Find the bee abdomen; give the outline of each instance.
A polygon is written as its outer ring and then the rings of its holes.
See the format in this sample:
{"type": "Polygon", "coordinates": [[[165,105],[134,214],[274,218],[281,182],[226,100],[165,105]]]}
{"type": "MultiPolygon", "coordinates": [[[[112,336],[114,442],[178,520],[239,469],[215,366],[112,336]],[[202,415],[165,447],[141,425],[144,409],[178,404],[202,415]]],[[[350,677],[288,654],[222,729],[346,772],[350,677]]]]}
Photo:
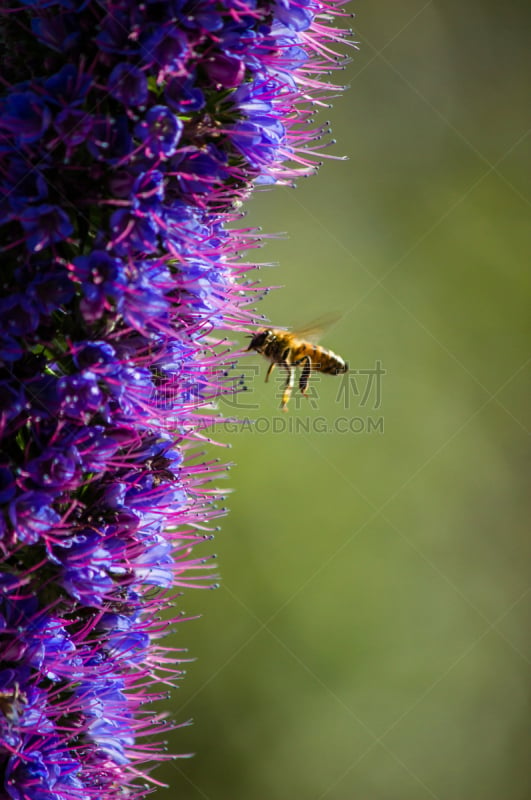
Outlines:
{"type": "Polygon", "coordinates": [[[322,348],[317,350],[312,359],[314,369],[323,373],[335,375],[347,372],[348,366],[343,359],[332,351],[322,348]]]}

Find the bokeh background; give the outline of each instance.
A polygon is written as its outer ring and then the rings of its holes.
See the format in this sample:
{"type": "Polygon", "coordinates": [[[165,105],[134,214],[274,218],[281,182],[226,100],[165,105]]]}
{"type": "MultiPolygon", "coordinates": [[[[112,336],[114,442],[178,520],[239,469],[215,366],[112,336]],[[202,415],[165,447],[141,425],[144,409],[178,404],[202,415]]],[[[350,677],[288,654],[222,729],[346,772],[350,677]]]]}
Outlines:
{"type": "Polygon", "coordinates": [[[261,274],[265,283],[285,285],[262,302],[261,309],[276,325],[295,326],[331,311],[343,313],[323,341],[350,361],[356,382],[342,387],[340,378],[322,377],[307,403],[293,402],[288,416],[278,411],[278,383],[263,384],[265,363],[253,354],[241,364],[249,379],[245,414],[260,420],[260,430],[220,431],[236,464],[226,481],[235,491],[214,545],[223,578],[218,592],[186,592],[184,609],[203,618],[180,626],[173,642],[197,658],[172,702],[175,719],[195,722],[171,737],[170,750],[197,753],[193,759],[169,763],[155,774],[172,785],[156,792],[157,800],[522,800],[531,796],[527,765],[529,555],[526,487],[529,368],[528,306],[530,235],[531,116],[529,103],[531,10],[524,0],[501,4],[492,0],[386,0],[351,3],[359,49],[341,79],[352,86],[330,111],[337,154],[347,153],[349,162],[327,161],[317,177],[300,183],[298,190],[263,191],[249,203],[246,223],[290,237],[269,242],[257,257],[280,265],[261,274]],[[381,364],[379,408],[373,390],[363,398],[369,373],[381,364]]]}

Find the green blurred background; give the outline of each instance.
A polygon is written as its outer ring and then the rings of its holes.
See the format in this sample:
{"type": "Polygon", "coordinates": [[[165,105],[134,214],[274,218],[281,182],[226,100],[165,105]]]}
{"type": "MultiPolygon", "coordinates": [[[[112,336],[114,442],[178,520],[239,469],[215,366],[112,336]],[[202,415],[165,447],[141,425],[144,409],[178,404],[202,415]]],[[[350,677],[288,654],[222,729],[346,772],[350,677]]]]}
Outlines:
{"type": "Polygon", "coordinates": [[[288,416],[278,413],[278,383],[263,384],[264,363],[257,354],[242,362],[244,370],[261,369],[245,397],[262,429],[220,432],[236,464],[226,483],[236,490],[214,545],[223,579],[218,592],[186,592],[184,609],[203,618],[181,626],[173,642],[198,658],[173,700],[172,715],[195,723],[171,736],[170,750],[197,753],[193,759],[165,765],[155,776],[172,784],[155,795],[160,800],[522,800],[531,796],[527,770],[526,720],[530,654],[526,632],[529,581],[526,512],[528,343],[526,292],[529,288],[531,139],[529,106],[531,10],[527,2],[384,0],[351,4],[360,49],[340,79],[352,86],[329,113],[339,153],[349,154],[349,162],[327,161],[317,177],[300,183],[298,190],[263,191],[249,203],[246,223],[290,236],[270,243],[257,257],[280,265],[261,273],[265,283],[285,285],[262,302],[261,309],[276,325],[295,326],[327,312],[344,312],[323,340],[359,370],[383,368],[381,406],[350,391],[346,409],[339,378],[325,376],[313,385],[319,397],[305,404],[293,402],[288,416]],[[312,423],[309,431],[277,430],[296,418],[327,420],[331,433],[312,423]],[[336,418],[356,420],[348,433],[333,429],[336,418]]]}

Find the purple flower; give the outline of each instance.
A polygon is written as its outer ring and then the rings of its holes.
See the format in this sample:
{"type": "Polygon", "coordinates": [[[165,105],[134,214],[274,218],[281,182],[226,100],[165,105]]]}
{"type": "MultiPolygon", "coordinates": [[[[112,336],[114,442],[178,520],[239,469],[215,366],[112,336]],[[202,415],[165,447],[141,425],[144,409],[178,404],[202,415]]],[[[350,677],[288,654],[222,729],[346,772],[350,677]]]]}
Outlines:
{"type": "Polygon", "coordinates": [[[145,784],[153,764],[167,758],[161,739],[175,724],[148,710],[160,678],[169,685],[181,678],[180,652],[158,651],[162,612],[176,588],[216,586],[209,558],[194,556],[193,546],[209,535],[211,522],[222,513],[208,484],[222,467],[216,462],[183,457],[220,418],[216,401],[239,388],[225,353],[212,342],[213,329],[247,331],[258,322],[254,309],[257,288],[243,276],[241,253],[259,242],[248,229],[235,229],[235,210],[259,182],[285,184],[316,169],[312,148],[324,131],[307,126],[314,107],[332,92],[321,76],[340,65],[329,47],[342,36],[324,23],[343,0],[275,0],[165,1],[15,0],[0,10],[2,96],[0,100],[0,224],[3,244],[0,295],[0,755],[0,796],[9,800],[116,800],[127,795],[139,800],[150,793],[145,784]]]}
{"type": "Polygon", "coordinates": [[[205,65],[206,70],[210,80],[216,85],[222,88],[234,88],[238,86],[242,83],[245,74],[246,66],[242,59],[222,53],[218,53],[209,57],[205,65]]]}
{"type": "Polygon", "coordinates": [[[144,145],[145,154],[149,158],[167,158],[174,154],[183,130],[183,122],[168,108],[164,106],[153,106],[147,113],[144,119],[135,126],[135,134],[144,145]]]}
{"type": "Polygon", "coordinates": [[[45,81],[43,85],[46,92],[46,99],[50,106],[56,105],[62,108],[66,108],[70,106],[80,106],[86,98],[91,85],[91,80],[89,76],[76,68],[73,64],[67,64],[45,81]]]}
{"type": "Polygon", "coordinates": [[[176,76],[170,79],[166,84],[164,88],[164,96],[168,106],[175,112],[184,114],[201,110],[205,105],[205,96],[201,88],[197,86],[196,75],[187,73],[180,76],[176,76]]]}
{"type": "Polygon", "coordinates": [[[80,109],[67,108],[58,113],[53,122],[53,126],[58,136],[58,141],[62,143],[65,147],[67,152],[67,159],[69,160],[75,148],[82,144],[89,137],[93,124],[93,118],[84,111],[80,109]]]}
{"type": "Polygon", "coordinates": [[[0,330],[6,334],[13,337],[19,337],[31,333],[37,328],[39,318],[36,306],[32,300],[21,293],[13,293],[11,296],[0,298],[0,330]]]}
{"type": "Polygon", "coordinates": [[[314,11],[312,7],[311,0],[297,0],[296,3],[291,0],[277,0],[275,4],[276,16],[278,20],[288,28],[297,32],[307,30],[312,23],[314,11]]]}
{"type": "Polygon", "coordinates": [[[62,272],[57,273],[49,272],[38,276],[29,286],[27,290],[27,294],[41,314],[50,315],[59,308],[67,306],[74,296],[74,288],[67,275],[62,272]]]}
{"type": "Polygon", "coordinates": [[[105,311],[109,311],[119,305],[122,290],[126,283],[125,274],[122,262],[103,251],[95,250],[88,256],[77,256],[70,265],[70,273],[73,279],[80,282],[80,299],[79,303],[80,311],[87,324],[95,322],[101,318],[105,311]]]}
{"type": "Polygon", "coordinates": [[[189,41],[186,36],[174,26],[169,24],[158,28],[142,42],[143,61],[150,66],[159,77],[163,75],[171,75],[177,72],[182,72],[188,56],[189,41]]]}
{"type": "Polygon", "coordinates": [[[84,533],[80,533],[61,542],[53,548],[53,555],[60,565],[60,574],[59,581],[67,593],[76,600],[87,606],[101,607],[104,601],[105,596],[112,591],[114,583],[110,573],[112,564],[111,555],[101,536],[89,530],[84,533]]]}
{"type": "Polygon", "coordinates": [[[58,206],[46,204],[29,207],[22,213],[20,220],[26,236],[27,248],[33,252],[39,252],[53,243],[62,241],[72,234],[73,228],[68,213],[58,206]]]}
{"type": "Polygon", "coordinates": [[[127,118],[123,116],[115,117],[110,115],[95,117],[92,127],[91,137],[85,142],[90,155],[94,158],[106,163],[117,163],[128,156],[132,149],[132,138],[127,118]]]}
{"type": "Polygon", "coordinates": [[[29,164],[22,159],[15,156],[9,162],[7,170],[7,176],[4,182],[5,191],[11,208],[15,215],[21,214],[26,207],[43,202],[48,196],[48,187],[42,170],[29,164]]]}
{"type": "Polygon", "coordinates": [[[36,92],[28,91],[20,91],[8,95],[3,105],[0,125],[0,129],[13,134],[18,145],[33,143],[41,137],[50,124],[51,112],[42,99],[36,92]]]}
{"type": "Polygon", "coordinates": [[[8,517],[13,527],[13,531],[19,542],[26,544],[35,544],[40,537],[60,521],[60,515],[52,508],[49,497],[45,492],[29,491],[17,495],[8,505],[8,517]]]}
{"type": "Polygon", "coordinates": [[[114,68],[109,78],[109,87],[111,95],[126,107],[133,107],[142,106],[146,103],[148,95],[148,90],[146,77],[138,68],[126,63],[119,63],[114,68]]]}
{"type": "Polygon", "coordinates": [[[96,374],[86,370],[73,375],[61,377],[57,383],[58,409],[61,416],[69,417],[87,423],[102,409],[104,398],[97,381],[96,374]]]}
{"type": "Polygon", "coordinates": [[[28,474],[35,485],[42,487],[52,487],[63,490],[75,488],[77,472],[77,455],[73,449],[57,449],[49,448],[45,453],[27,464],[28,474]]]}
{"type": "Polygon", "coordinates": [[[231,172],[227,162],[227,155],[213,145],[201,149],[193,147],[181,148],[172,160],[171,164],[177,178],[181,196],[193,196],[197,194],[205,195],[211,192],[215,186],[220,186],[230,177],[231,172]]]}
{"type": "Polygon", "coordinates": [[[157,236],[158,230],[156,223],[151,216],[145,214],[138,210],[132,209],[121,209],[113,213],[110,219],[110,228],[113,236],[112,245],[113,251],[119,255],[146,253],[156,253],[158,246],[157,236]]]}

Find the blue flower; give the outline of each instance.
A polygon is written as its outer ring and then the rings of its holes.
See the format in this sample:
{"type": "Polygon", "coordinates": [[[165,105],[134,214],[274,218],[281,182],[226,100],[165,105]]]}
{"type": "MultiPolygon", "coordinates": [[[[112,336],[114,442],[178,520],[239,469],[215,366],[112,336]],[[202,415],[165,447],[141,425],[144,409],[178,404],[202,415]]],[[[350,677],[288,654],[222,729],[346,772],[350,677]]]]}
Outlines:
{"type": "Polygon", "coordinates": [[[42,204],[35,206],[30,206],[21,214],[20,221],[26,235],[26,247],[33,252],[38,252],[52,244],[64,240],[73,233],[73,226],[67,212],[59,206],[50,204],[42,204]]]}
{"type": "Polygon", "coordinates": [[[209,56],[205,64],[205,68],[208,75],[213,84],[222,88],[234,88],[238,86],[242,83],[246,69],[245,62],[240,58],[232,56],[220,52],[209,56]]]}
{"type": "Polygon", "coordinates": [[[21,214],[26,207],[43,202],[48,196],[48,186],[41,167],[34,167],[16,155],[9,162],[6,179],[4,181],[4,190],[7,196],[9,204],[15,216],[21,214]]]}
{"type": "Polygon", "coordinates": [[[31,298],[21,293],[13,293],[11,296],[0,298],[0,330],[11,337],[18,337],[26,335],[33,332],[37,328],[39,317],[37,307],[31,298]]]}
{"type": "Polygon", "coordinates": [[[70,275],[81,284],[80,311],[87,323],[93,323],[100,319],[105,311],[120,306],[120,298],[126,283],[125,273],[122,262],[102,250],[94,250],[89,255],[75,257],[70,266],[70,275]]]}
{"type": "Polygon", "coordinates": [[[83,784],[78,775],[80,770],[78,762],[70,756],[63,746],[59,737],[45,736],[47,737],[27,736],[15,755],[9,760],[5,774],[5,786],[8,798],[12,800],[57,800],[65,796],[81,800],[89,800],[90,796],[84,789],[83,784]]]}
{"type": "Polygon", "coordinates": [[[150,210],[156,211],[160,211],[162,202],[164,198],[164,174],[159,170],[152,170],[147,172],[143,172],[137,177],[132,186],[133,208],[141,209],[146,212],[150,210]]]}
{"type": "Polygon", "coordinates": [[[32,281],[27,290],[27,294],[33,303],[34,307],[38,309],[41,314],[49,315],[61,307],[68,306],[74,295],[74,288],[67,275],[62,272],[49,272],[38,276],[32,281]]]}
{"type": "Polygon", "coordinates": [[[73,449],[66,449],[49,448],[42,454],[28,463],[27,470],[34,484],[43,488],[55,488],[62,491],[74,488],[81,479],[79,475],[77,455],[73,449]]]}
{"type": "Polygon", "coordinates": [[[204,107],[206,102],[204,92],[197,86],[195,74],[186,73],[180,76],[178,75],[171,78],[164,87],[164,97],[168,106],[175,112],[185,114],[199,111],[204,107]]]}
{"type": "Polygon", "coordinates": [[[60,414],[65,417],[80,420],[84,423],[88,423],[102,408],[104,398],[95,374],[88,369],[80,373],[62,377],[57,382],[57,389],[58,409],[60,414]]]}
{"type": "Polygon", "coordinates": [[[114,584],[113,579],[109,573],[112,565],[111,554],[107,549],[100,535],[88,530],[84,532],[77,533],[75,537],[70,537],[59,543],[53,549],[53,555],[60,565],[60,576],[58,580],[69,595],[84,605],[95,607],[101,607],[105,597],[112,591],[114,584]]]}
{"type": "Polygon", "coordinates": [[[167,158],[174,154],[183,130],[183,123],[168,107],[159,105],[151,108],[147,113],[144,120],[135,125],[135,134],[144,145],[145,155],[150,158],[167,158]]]}
{"type": "Polygon", "coordinates": [[[297,3],[292,0],[276,0],[276,16],[278,20],[288,28],[296,32],[307,30],[310,26],[313,20],[314,10],[312,7],[311,0],[297,0],[297,3]]]}
{"type": "Polygon", "coordinates": [[[91,132],[94,122],[91,116],[81,109],[68,108],[63,110],[54,118],[53,125],[54,129],[58,135],[60,141],[65,147],[67,151],[67,159],[68,161],[76,148],[87,140],[91,132]]]}
{"type": "Polygon", "coordinates": [[[161,26],[142,41],[142,53],[143,61],[154,68],[157,73],[170,74],[181,72],[188,57],[189,43],[187,37],[173,25],[161,26]]]}
{"type": "Polygon", "coordinates": [[[109,163],[116,163],[125,158],[132,151],[132,138],[127,118],[123,116],[115,117],[108,115],[94,118],[92,126],[91,137],[85,142],[90,155],[99,160],[109,163]]]}
{"type": "Polygon", "coordinates": [[[185,197],[212,193],[216,185],[222,185],[231,175],[226,154],[212,144],[200,149],[195,147],[181,147],[171,163],[172,169],[176,173],[181,195],[185,197]]]}
{"type": "Polygon", "coordinates": [[[135,107],[142,106],[146,103],[148,95],[148,89],[146,77],[141,70],[127,63],[119,63],[113,69],[109,77],[109,89],[112,96],[126,107],[135,107]]]}
{"type": "Polygon", "coordinates": [[[158,246],[158,226],[151,216],[136,209],[121,209],[113,213],[110,219],[110,228],[113,237],[112,245],[113,252],[119,255],[135,255],[141,253],[156,253],[158,246]]]}
{"type": "Polygon", "coordinates": [[[20,146],[37,141],[45,132],[51,122],[51,112],[41,97],[35,92],[27,90],[13,93],[7,96],[1,109],[0,129],[13,134],[16,142],[20,146]]]}
{"type": "Polygon", "coordinates": [[[34,544],[48,531],[60,521],[60,517],[51,505],[49,496],[45,492],[27,491],[19,495],[8,504],[8,517],[12,525],[13,532],[21,543],[29,545],[34,544]]]}
{"type": "Polygon", "coordinates": [[[55,74],[45,80],[43,84],[46,94],[46,101],[51,107],[56,105],[62,108],[80,106],[86,98],[91,85],[91,80],[88,74],[85,74],[79,70],[72,64],[66,64],[55,74]]]}

